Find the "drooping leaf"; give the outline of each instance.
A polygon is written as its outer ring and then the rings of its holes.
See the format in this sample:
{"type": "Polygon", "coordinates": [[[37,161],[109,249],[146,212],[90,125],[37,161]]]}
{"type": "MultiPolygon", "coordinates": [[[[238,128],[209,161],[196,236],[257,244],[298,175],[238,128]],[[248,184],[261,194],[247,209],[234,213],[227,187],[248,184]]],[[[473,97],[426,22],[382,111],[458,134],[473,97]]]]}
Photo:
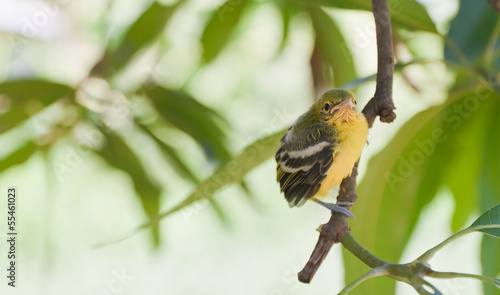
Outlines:
{"type": "Polygon", "coordinates": [[[280,140],[287,130],[282,130],[277,132],[256,141],[244,149],[241,153],[225,164],[220,167],[209,177],[204,181],[198,185],[196,189],[183,201],[179,204],[166,212],[160,215],[161,219],[188,206],[199,200],[212,198],[217,191],[228,185],[241,182],[245,176],[253,169],[274,155],[277,149],[280,140]]]}
{"type": "MultiPolygon", "coordinates": [[[[488,208],[500,203],[500,182],[498,181],[500,173],[500,138],[497,136],[500,112],[500,105],[498,96],[492,98],[496,101],[496,106],[491,107],[492,113],[486,129],[486,134],[483,149],[482,158],[482,166],[480,174],[479,200],[481,210],[484,211],[488,208]]],[[[500,240],[488,236],[484,236],[481,246],[481,259],[482,273],[492,277],[497,277],[500,273],[500,240]]],[[[492,209],[500,207],[496,206],[481,215],[475,223],[482,223],[487,224],[499,219],[498,214],[492,209]]],[[[484,293],[487,295],[497,295],[500,293],[498,289],[488,284],[483,284],[484,293]]],[[[500,229],[494,230],[489,229],[482,232],[498,237],[500,236],[500,229]]]]}
{"type": "Polygon", "coordinates": [[[22,124],[22,122],[29,118],[28,114],[25,111],[22,106],[17,106],[10,108],[10,110],[6,113],[0,115],[0,133],[6,132],[7,131],[22,124]]]}
{"type": "Polygon", "coordinates": [[[70,86],[43,80],[17,80],[15,81],[9,81],[0,83],[0,94],[4,94],[12,98],[13,105],[19,105],[24,103],[28,99],[35,99],[44,105],[52,104],[56,99],[74,94],[74,90],[70,86]]]}
{"type": "Polygon", "coordinates": [[[498,181],[500,173],[500,138],[497,134],[500,112],[500,107],[499,96],[494,96],[490,99],[495,103],[489,108],[492,110],[492,114],[488,118],[485,140],[482,153],[483,158],[482,161],[482,168],[480,180],[480,193],[481,197],[480,204],[483,211],[492,206],[500,203],[500,182],[498,181]]]}
{"type": "MultiPolygon", "coordinates": [[[[482,240],[480,249],[481,253],[481,263],[482,273],[489,276],[498,278],[498,276],[500,273],[500,239],[496,239],[490,236],[485,235],[482,240]]],[[[499,295],[500,291],[498,287],[496,287],[491,284],[487,283],[483,283],[483,287],[484,295],[499,295]]]]}
{"type": "MultiPolygon", "coordinates": [[[[140,199],[142,205],[146,213],[150,218],[154,218],[158,215],[159,211],[161,188],[156,182],[149,177],[145,168],[135,154],[121,138],[117,135],[109,132],[106,136],[106,145],[99,152],[102,158],[111,166],[123,171],[128,174],[133,182],[135,190],[140,199]]],[[[159,223],[154,223],[152,227],[153,240],[155,245],[159,245],[160,239],[159,223]]]]}
{"type": "MultiPolygon", "coordinates": [[[[176,171],[181,175],[187,177],[191,181],[196,184],[200,182],[198,178],[195,174],[180,158],[176,150],[166,142],[159,137],[146,126],[142,125],[139,125],[147,134],[157,142],[160,148],[165,154],[167,159],[176,171]]],[[[213,199],[209,199],[209,203],[214,212],[221,222],[226,227],[230,225],[229,218],[217,201],[213,199]]]]}
{"type": "Polygon", "coordinates": [[[160,149],[164,154],[166,159],[178,174],[186,178],[190,181],[194,183],[199,183],[199,178],[184,162],[179,155],[175,148],[169,144],[150,129],[151,127],[140,124],[137,125],[150,136],[158,145],[160,149]]]}
{"type": "Polygon", "coordinates": [[[240,20],[244,10],[250,2],[250,0],[242,0],[236,1],[228,0],[215,12],[209,20],[205,28],[201,37],[201,41],[203,49],[203,60],[208,63],[218,56],[227,43],[233,31],[240,20]]]}
{"type": "Polygon", "coordinates": [[[184,92],[171,90],[161,87],[156,87],[153,89],[145,90],[147,95],[152,101],[155,108],[163,118],[181,130],[193,137],[205,150],[209,157],[215,156],[215,158],[224,161],[229,159],[230,154],[226,147],[226,133],[222,127],[224,120],[213,110],[205,106],[184,92]]]}
{"type": "Polygon", "coordinates": [[[463,108],[467,117],[463,117],[458,113],[448,113],[446,119],[448,140],[438,147],[442,154],[447,153],[449,156],[441,155],[449,164],[442,164],[450,166],[445,175],[445,183],[451,191],[455,202],[455,209],[452,221],[452,231],[457,231],[463,227],[471,215],[477,208],[479,197],[478,184],[481,163],[483,155],[483,148],[488,124],[491,114],[490,108],[494,103],[494,99],[484,100],[480,100],[475,96],[471,94],[466,97],[461,103],[457,103],[457,107],[464,107],[462,103],[467,102],[467,105],[478,106],[469,109],[463,108]]]}
{"type": "Polygon", "coordinates": [[[477,179],[478,162],[475,162],[476,156],[474,153],[478,149],[478,144],[470,140],[471,146],[471,151],[464,152],[455,154],[455,157],[448,163],[453,163],[457,167],[454,169],[449,169],[446,181],[446,183],[451,191],[455,202],[455,208],[451,225],[452,231],[458,231],[466,223],[468,219],[477,207],[478,194],[477,187],[478,186],[477,179]]]}
{"type": "Polygon", "coordinates": [[[29,118],[29,116],[49,105],[61,98],[66,97],[72,98],[74,95],[74,89],[66,85],[43,80],[17,80],[15,81],[8,81],[0,84],[0,95],[6,95],[10,100],[10,109],[4,114],[0,116],[0,132],[6,131],[14,127],[21,122],[29,118]],[[39,110],[30,107],[30,114],[26,113],[25,105],[32,100],[36,101],[40,106],[39,110]]]}
{"type": "Polygon", "coordinates": [[[279,48],[283,49],[285,45],[289,35],[290,28],[290,24],[293,17],[297,12],[297,8],[290,2],[286,0],[279,0],[274,2],[279,10],[280,10],[282,21],[283,26],[282,27],[283,31],[281,44],[279,48]]]}
{"type": "Polygon", "coordinates": [[[257,201],[256,200],[255,196],[250,189],[250,186],[246,180],[244,179],[240,184],[241,189],[242,189],[247,197],[253,202],[257,201]]]}
{"type": "Polygon", "coordinates": [[[2,159],[0,159],[0,173],[4,172],[5,171],[13,166],[21,164],[28,160],[38,149],[39,151],[39,146],[32,142],[30,142],[25,145],[21,147],[17,150],[15,151],[11,154],[2,159]]]}
{"type": "Polygon", "coordinates": [[[209,203],[211,207],[214,211],[219,220],[222,224],[222,225],[226,227],[226,228],[230,226],[230,219],[228,215],[220,205],[218,201],[213,198],[209,198],[209,203]]]}
{"type": "Polygon", "coordinates": [[[165,6],[154,1],[152,5],[133,23],[126,33],[121,42],[115,49],[107,49],[101,61],[92,70],[93,74],[101,74],[107,77],[115,71],[118,71],[128,64],[132,57],[139,51],[146,46],[150,44],[162,33],[170,18],[174,13],[180,2],[171,6],[165,6]]]}
{"type": "Polygon", "coordinates": [[[481,1],[461,0],[459,10],[456,16],[451,22],[447,38],[453,43],[451,44],[448,42],[445,46],[445,59],[454,62],[459,62],[462,54],[471,64],[482,57],[495,26],[498,19],[498,15],[486,1],[481,1]]]}
{"type": "MultiPolygon", "coordinates": [[[[426,195],[432,193],[428,188],[433,187],[435,191],[444,183],[451,191],[455,200],[455,210],[452,222],[452,228],[456,231],[464,225],[470,215],[475,210],[478,196],[477,187],[477,176],[482,155],[481,148],[483,144],[485,133],[485,126],[490,116],[490,108],[494,100],[495,93],[489,92],[484,92],[479,84],[467,91],[460,91],[456,86],[449,97],[457,97],[453,102],[440,116],[440,125],[436,127],[435,132],[441,130],[445,139],[442,143],[436,144],[427,160],[430,164],[419,186],[419,190],[423,189],[420,200],[425,200],[426,195]],[[480,98],[475,94],[479,88],[483,94],[488,94],[491,99],[484,97],[480,98]]],[[[428,149],[429,142],[417,142],[422,149],[428,149]]]]}
{"type": "Polygon", "coordinates": [[[331,17],[320,8],[312,6],[309,11],[316,35],[316,44],[317,44],[322,57],[332,68],[333,72],[334,86],[338,87],[350,81],[356,77],[356,73],[351,53],[342,34],[331,17]]]}
{"type": "MultiPolygon", "coordinates": [[[[409,29],[426,31],[434,33],[438,33],[436,27],[429,15],[425,7],[417,1],[410,0],[412,1],[389,0],[389,8],[392,22],[399,24],[409,29]]],[[[372,0],[301,0],[300,2],[308,4],[312,3],[331,7],[335,7],[349,9],[372,11],[372,0]]]]}

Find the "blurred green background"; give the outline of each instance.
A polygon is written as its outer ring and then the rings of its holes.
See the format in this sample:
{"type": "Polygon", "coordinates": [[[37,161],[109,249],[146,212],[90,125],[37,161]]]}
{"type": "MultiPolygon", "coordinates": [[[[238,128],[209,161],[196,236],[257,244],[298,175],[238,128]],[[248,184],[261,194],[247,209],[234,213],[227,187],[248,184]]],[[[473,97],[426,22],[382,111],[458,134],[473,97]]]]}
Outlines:
{"type": "MultiPolygon", "coordinates": [[[[309,286],[298,283],[296,275],[307,260],[317,240],[316,227],[329,219],[329,212],[314,204],[290,210],[275,181],[274,153],[281,134],[324,90],[342,86],[355,92],[362,107],[374,94],[376,66],[376,39],[370,0],[238,0],[132,1],[62,0],[49,2],[5,0],[0,3],[0,190],[6,196],[9,185],[18,187],[19,264],[18,289],[7,287],[5,276],[0,276],[1,294],[334,294],[369,268],[336,245],[309,286]],[[134,233],[125,241],[97,246],[134,233]],[[150,222],[161,214],[162,222],[150,222]]],[[[497,12],[485,0],[435,1],[390,0],[396,60],[394,95],[398,118],[392,125],[375,123],[360,163],[359,199],[352,211],[357,219],[350,222],[353,236],[366,248],[382,259],[393,262],[408,262],[475,219],[480,213],[500,202],[500,86],[498,82],[500,66],[500,24],[497,12]]],[[[500,243],[492,237],[475,234],[451,244],[430,262],[435,270],[471,272],[494,277],[500,276],[500,243]]],[[[500,294],[499,290],[467,279],[431,280],[444,294],[500,294]]],[[[378,278],[362,284],[353,294],[414,294],[411,288],[387,278],[378,278]]],[[[6,219],[7,201],[0,203],[0,218],[6,219]]],[[[6,255],[0,254],[0,267],[7,262],[6,255]]],[[[0,241],[0,251],[7,253],[6,244],[0,241]]]]}

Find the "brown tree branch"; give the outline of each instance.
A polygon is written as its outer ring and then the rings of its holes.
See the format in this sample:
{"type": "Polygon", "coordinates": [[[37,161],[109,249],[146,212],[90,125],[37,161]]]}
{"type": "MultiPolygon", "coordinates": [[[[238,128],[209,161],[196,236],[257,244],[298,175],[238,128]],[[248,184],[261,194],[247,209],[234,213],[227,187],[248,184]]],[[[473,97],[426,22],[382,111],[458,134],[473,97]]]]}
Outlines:
{"type": "Polygon", "coordinates": [[[488,0],[489,4],[496,10],[496,12],[500,13],[500,0],[488,0]]]}
{"type": "MultiPolygon", "coordinates": [[[[391,123],[396,117],[394,104],[392,98],[392,90],[394,66],[394,59],[390,15],[387,0],[372,0],[372,9],[376,26],[378,59],[376,91],[373,98],[367,103],[362,112],[365,116],[371,129],[376,117],[379,116],[381,122],[391,123]]],[[[311,257],[298,276],[299,281],[306,283],[310,282],[331,248],[335,243],[339,243],[343,235],[350,232],[350,228],[347,223],[347,216],[332,211],[331,219],[325,224],[320,227],[320,236],[311,257]]],[[[355,190],[357,174],[358,163],[355,163],[351,176],[342,181],[337,199],[338,202],[346,202],[355,203],[357,199],[357,195],[355,190]]]]}
{"type": "Polygon", "coordinates": [[[326,78],[325,69],[325,64],[322,57],[318,46],[317,40],[314,45],[313,51],[310,58],[310,64],[311,72],[315,94],[313,97],[317,97],[331,88],[326,78]]]}

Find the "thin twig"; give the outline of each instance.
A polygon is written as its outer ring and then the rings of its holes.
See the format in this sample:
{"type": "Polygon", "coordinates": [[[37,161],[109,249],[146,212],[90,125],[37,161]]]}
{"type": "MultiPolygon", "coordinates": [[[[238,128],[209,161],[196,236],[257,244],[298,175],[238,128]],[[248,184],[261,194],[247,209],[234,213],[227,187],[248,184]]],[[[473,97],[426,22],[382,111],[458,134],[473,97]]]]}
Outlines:
{"type": "Polygon", "coordinates": [[[419,295],[434,295],[434,294],[429,292],[426,290],[425,289],[422,284],[421,286],[420,286],[414,289],[418,292],[419,295]]]}
{"type": "MultiPolygon", "coordinates": [[[[425,285],[431,288],[432,290],[433,288],[433,293],[428,293],[430,292],[425,293],[421,293],[424,294],[441,295],[442,295],[442,292],[439,290],[433,285],[427,281],[423,280],[423,285],[425,285]]],[[[422,289],[424,289],[424,292],[425,290],[422,285],[422,289]]]]}
{"type": "Polygon", "coordinates": [[[380,267],[374,268],[369,271],[362,276],[358,278],[347,286],[340,292],[339,291],[338,295],[345,295],[347,294],[360,284],[365,281],[372,278],[380,276],[386,275],[389,273],[388,268],[387,266],[382,266],[380,267]]]}
{"type": "MultiPolygon", "coordinates": [[[[376,91],[373,98],[367,103],[362,112],[366,118],[370,128],[371,128],[376,117],[379,116],[382,122],[391,123],[396,117],[394,111],[395,107],[392,98],[392,90],[394,66],[394,59],[390,15],[387,0],[372,0],[372,8],[376,26],[378,58],[377,77],[376,91]]],[[[304,283],[309,283],[325,258],[333,244],[338,243],[346,233],[350,233],[350,229],[348,225],[346,216],[332,211],[332,215],[328,223],[322,226],[317,244],[309,260],[302,270],[298,275],[298,280],[304,283]]],[[[337,199],[338,202],[344,202],[355,203],[357,199],[357,195],[355,190],[357,174],[358,163],[356,163],[353,168],[351,175],[342,181],[337,199]]]]}
{"type": "Polygon", "coordinates": [[[446,245],[455,240],[471,232],[469,228],[460,231],[449,237],[445,240],[439,244],[432,248],[427,251],[417,259],[418,261],[427,262],[440,250],[446,245]]]}
{"type": "Polygon", "coordinates": [[[449,237],[442,242],[427,251],[418,258],[415,260],[422,262],[427,262],[440,250],[445,246],[455,240],[470,233],[475,232],[482,230],[489,229],[496,229],[500,227],[499,225],[495,224],[487,224],[483,225],[478,225],[469,227],[458,232],[449,237]]]}
{"type": "Polygon", "coordinates": [[[483,276],[479,275],[465,273],[447,272],[439,272],[433,271],[435,272],[428,273],[427,276],[437,278],[467,278],[471,278],[479,280],[498,286],[500,286],[500,280],[498,279],[483,276]]]}

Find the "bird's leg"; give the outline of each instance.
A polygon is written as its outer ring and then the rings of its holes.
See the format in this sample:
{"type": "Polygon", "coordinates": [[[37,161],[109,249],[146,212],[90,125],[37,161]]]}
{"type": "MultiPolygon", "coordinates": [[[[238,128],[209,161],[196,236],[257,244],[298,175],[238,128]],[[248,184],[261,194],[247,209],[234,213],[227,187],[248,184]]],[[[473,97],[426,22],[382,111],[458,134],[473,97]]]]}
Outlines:
{"type": "Polygon", "coordinates": [[[334,212],[340,213],[348,217],[348,218],[355,219],[354,215],[346,208],[343,206],[348,206],[353,205],[353,203],[347,202],[327,203],[324,202],[314,197],[310,199],[325,207],[334,212]]]}

